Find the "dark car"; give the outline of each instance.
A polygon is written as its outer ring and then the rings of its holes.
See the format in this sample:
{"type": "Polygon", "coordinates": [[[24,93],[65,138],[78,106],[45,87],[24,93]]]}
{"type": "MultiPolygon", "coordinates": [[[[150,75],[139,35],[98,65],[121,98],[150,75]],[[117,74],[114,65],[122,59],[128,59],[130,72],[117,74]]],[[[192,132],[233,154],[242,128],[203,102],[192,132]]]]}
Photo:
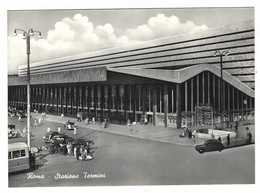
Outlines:
{"type": "Polygon", "coordinates": [[[60,141],[62,138],[62,140],[64,143],[68,143],[69,141],[72,142],[73,140],[74,139],[70,137],[65,134],[56,134],[55,136],[54,134],[50,141],[52,144],[55,140],[56,139],[60,141]]]}
{"type": "Polygon", "coordinates": [[[219,151],[221,152],[224,148],[223,144],[218,140],[215,140],[211,139],[213,140],[208,140],[204,142],[205,143],[201,145],[197,145],[195,148],[198,152],[202,154],[202,153],[206,152],[215,151],[219,151]]]}
{"type": "Polygon", "coordinates": [[[27,118],[27,113],[23,110],[17,110],[16,112],[16,116],[19,117],[23,118],[27,118]]]}
{"type": "Polygon", "coordinates": [[[53,136],[61,134],[60,133],[55,131],[51,131],[47,133],[46,133],[44,137],[43,135],[43,141],[46,143],[50,143],[52,138],[53,138],[53,136]]]}

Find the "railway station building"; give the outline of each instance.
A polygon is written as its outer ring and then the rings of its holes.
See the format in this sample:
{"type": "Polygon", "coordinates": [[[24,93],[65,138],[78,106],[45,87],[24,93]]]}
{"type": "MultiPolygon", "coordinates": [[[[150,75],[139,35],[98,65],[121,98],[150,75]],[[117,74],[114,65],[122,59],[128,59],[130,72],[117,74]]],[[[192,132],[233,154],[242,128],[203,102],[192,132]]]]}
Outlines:
{"type": "MultiPolygon", "coordinates": [[[[80,113],[89,118],[95,117],[100,120],[108,118],[115,123],[123,123],[129,119],[133,122],[141,123],[146,118],[148,123],[155,126],[159,125],[169,127],[193,126],[196,124],[195,111],[196,106],[206,104],[213,108],[213,119],[216,124],[220,121],[220,113],[224,113],[224,121],[234,121],[238,119],[254,119],[255,101],[255,68],[254,51],[255,47],[254,40],[254,19],[226,26],[222,26],[194,33],[190,33],[153,40],[129,46],[102,50],[84,54],[63,57],[31,64],[30,68],[31,80],[31,110],[73,117],[80,113]],[[229,55],[221,55],[228,50],[229,55]],[[213,55],[217,50],[220,55],[213,55]]],[[[19,76],[8,77],[8,105],[26,109],[27,102],[27,64],[19,67],[19,76]]]]}

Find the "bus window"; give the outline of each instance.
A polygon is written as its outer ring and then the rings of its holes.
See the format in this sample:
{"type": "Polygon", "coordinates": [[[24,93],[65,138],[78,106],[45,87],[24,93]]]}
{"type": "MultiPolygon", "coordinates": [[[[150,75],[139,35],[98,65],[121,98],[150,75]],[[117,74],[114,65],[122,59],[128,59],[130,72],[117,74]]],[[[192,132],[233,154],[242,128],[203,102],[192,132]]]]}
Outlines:
{"type": "Polygon", "coordinates": [[[9,152],[8,155],[8,159],[11,159],[11,152],[9,152]]]}
{"type": "Polygon", "coordinates": [[[13,156],[14,160],[15,158],[19,158],[20,156],[20,151],[13,151],[13,156]]]}
{"type": "Polygon", "coordinates": [[[23,157],[27,154],[25,154],[25,150],[21,150],[21,157],[23,157]]]}

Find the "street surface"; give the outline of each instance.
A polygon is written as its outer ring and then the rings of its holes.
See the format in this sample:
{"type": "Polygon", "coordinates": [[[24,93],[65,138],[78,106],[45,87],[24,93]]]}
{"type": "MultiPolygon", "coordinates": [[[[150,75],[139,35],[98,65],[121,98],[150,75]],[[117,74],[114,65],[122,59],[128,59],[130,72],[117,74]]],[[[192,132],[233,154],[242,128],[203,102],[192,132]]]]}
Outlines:
{"type": "MultiPolygon", "coordinates": [[[[37,157],[36,165],[38,165],[35,170],[9,174],[9,187],[39,187],[62,186],[82,186],[127,185],[177,185],[210,184],[253,184],[255,181],[255,145],[251,145],[240,147],[226,149],[221,152],[213,152],[201,154],[195,151],[194,147],[177,145],[136,138],[113,134],[106,133],[85,128],[78,128],[78,135],[73,135],[73,131],[65,131],[62,124],[55,123],[44,120],[42,124],[33,128],[31,145],[32,147],[43,146],[42,138],[49,126],[53,131],[57,131],[57,127],[61,126],[63,132],[75,138],[82,138],[94,141],[97,148],[94,153],[95,159],[88,161],[82,161],[76,160],[73,156],[57,154],[48,155],[46,151],[41,151],[41,158],[37,157]]],[[[10,123],[16,124],[16,128],[23,128],[26,124],[26,119],[18,123],[17,119],[8,117],[10,123]]],[[[24,138],[9,139],[9,143],[20,141],[26,141],[25,137],[24,138]]],[[[31,122],[34,123],[34,118],[31,122]]]]}

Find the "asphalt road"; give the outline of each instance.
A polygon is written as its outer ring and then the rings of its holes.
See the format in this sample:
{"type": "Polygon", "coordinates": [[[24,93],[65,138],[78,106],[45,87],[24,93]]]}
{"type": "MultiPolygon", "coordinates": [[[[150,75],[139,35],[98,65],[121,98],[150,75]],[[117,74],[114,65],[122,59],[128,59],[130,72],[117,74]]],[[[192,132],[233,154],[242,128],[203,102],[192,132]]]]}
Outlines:
{"type": "MultiPolygon", "coordinates": [[[[81,137],[94,141],[97,148],[94,153],[95,159],[88,161],[78,161],[72,156],[65,156],[58,154],[47,155],[47,152],[42,152],[42,159],[37,163],[42,163],[43,165],[34,170],[12,174],[9,175],[9,187],[21,187],[74,186],[137,185],[172,185],[215,184],[252,184],[255,180],[255,146],[252,145],[222,150],[222,152],[213,152],[201,154],[195,151],[194,147],[189,147],[152,141],[95,131],[84,128],[78,128],[78,135],[74,136],[72,131],[62,131],[73,137],[81,137]]],[[[42,141],[42,136],[46,133],[46,129],[49,127],[53,130],[57,130],[57,127],[61,124],[46,121],[41,125],[33,128],[32,147],[45,145],[42,141]]],[[[26,126],[26,121],[19,123],[13,118],[9,118],[9,123],[15,123],[17,128],[26,126]]],[[[16,141],[24,141],[24,138],[9,139],[9,143],[16,141]]]]}

